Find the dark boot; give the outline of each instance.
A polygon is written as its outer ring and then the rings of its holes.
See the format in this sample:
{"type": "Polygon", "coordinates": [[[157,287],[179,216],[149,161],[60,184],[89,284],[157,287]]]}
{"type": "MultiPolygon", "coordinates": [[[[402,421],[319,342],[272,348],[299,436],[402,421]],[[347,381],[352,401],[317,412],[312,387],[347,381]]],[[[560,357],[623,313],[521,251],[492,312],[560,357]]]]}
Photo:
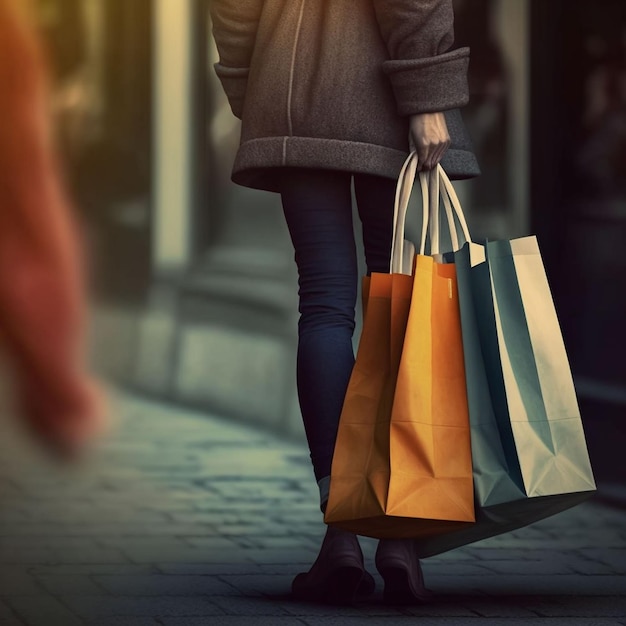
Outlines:
{"type": "Polygon", "coordinates": [[[429,599],[433,595],[425,587],[421,568],[417,553],[415,539],[380,539],[375,556],[376,567],[384,580],[384,599],[386,603],[398,605],[419,604],[429,599]]]}
{"type": "Polygon", "coordinates": [[[374,592],[375,582],[372,576],[364,568],[363,555],[359,544],[356,535],[347,531],[328,526],[318,557],[308,572],[297,574],[292,583],[292,594],[295,599],[335,604],[348,604],[354,601],[357,595],[370,595],[374,592]]]}

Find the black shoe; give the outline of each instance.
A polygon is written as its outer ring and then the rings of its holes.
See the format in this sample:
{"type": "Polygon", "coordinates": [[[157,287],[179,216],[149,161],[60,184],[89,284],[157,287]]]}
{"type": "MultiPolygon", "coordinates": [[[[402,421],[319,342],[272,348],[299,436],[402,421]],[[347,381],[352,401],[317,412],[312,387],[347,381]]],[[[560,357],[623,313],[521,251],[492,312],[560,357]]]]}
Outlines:
{"type": "Polygon", "coordinates": [[[375,588],[375,582],[372,576],[364,568],[363,555],[356,536],[351,533],[328,526],[318,557],[309,571],[304,573],[299,573],[292,582],[292,594],[295,599],[332,604],[349,604],[355,601],[359,595],[371,595],[375,588]]]}
{"type": "Polygon", "coordinates": [[[386,603],[397,605],[411,605],[424,603],[432,597],[432,593],[425,588],[423,576],[414,540],[410,539],[380,539],[375,556],[376,566],[385,583],[383,598],[386,603]]]}

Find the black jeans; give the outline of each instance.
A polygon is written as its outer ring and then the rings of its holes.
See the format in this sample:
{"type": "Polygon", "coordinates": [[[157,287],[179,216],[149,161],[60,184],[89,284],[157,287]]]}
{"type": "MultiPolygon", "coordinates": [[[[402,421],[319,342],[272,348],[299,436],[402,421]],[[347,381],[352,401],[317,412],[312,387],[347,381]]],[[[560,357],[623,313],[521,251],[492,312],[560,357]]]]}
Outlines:
{"type": "MultiPolygon", "coordinates": [[[[338,423],[347,386],[354,363],[352,340],[354,329],[358,274],[352,217],[351,185],[352,173],[339,171],[295,168],[286,170],[281,190],[284,212],[294,248],[299,275],[299,311],[297,367],[298,395],[316,480],[329,476],[338,423]]],[[[372,272],[389,272],[392,231],[393,209],[396,181],[372,175],[354,174],[355,195],[363,229],[363,239],[368,274],[372,272]]]]}

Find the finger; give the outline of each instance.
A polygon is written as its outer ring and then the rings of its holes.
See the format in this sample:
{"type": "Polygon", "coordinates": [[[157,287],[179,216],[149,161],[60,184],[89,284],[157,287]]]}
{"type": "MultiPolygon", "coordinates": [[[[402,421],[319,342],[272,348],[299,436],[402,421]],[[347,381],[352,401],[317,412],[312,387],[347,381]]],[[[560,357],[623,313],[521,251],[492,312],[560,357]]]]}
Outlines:
{"type": "Polygon", "coordinates": [[[438,148],[438,144],[432,144],[429,149],[427,156],[424,162],[424,168],[427,170],[432,170],[432,169],[436,163],[435,158],[438,148]]]}
{"type": "Polygon", "coordinates": [[[422,143],[417,146],[418,162],[418,166],[417,170],[420,171],[426,169],[426,165],[428,161],[430,154],[430,146],[422,143]]]}
{"type": "Polygon", "coordinates": [[[442,147],[442,152],[439,161],[440,162],[442,161],[450,147],[451,143],[451,141],[448,137],[448,140],[446,141],[442,147]]]}
{"type": "Polygon", "coordinates": [[[447,143],[442,143],[444,144],[439,145],[436,150],[432,158],[432,168],[436,167],[438,163],[440,163],[447,149],[447,143]]]}
{"type": "Polygon", "coordinates": [[[436,167],[438,163],[440,163],[448,148],[451,141],[447,140],[438,145],[432,157],[432,168],[436,167]]]}

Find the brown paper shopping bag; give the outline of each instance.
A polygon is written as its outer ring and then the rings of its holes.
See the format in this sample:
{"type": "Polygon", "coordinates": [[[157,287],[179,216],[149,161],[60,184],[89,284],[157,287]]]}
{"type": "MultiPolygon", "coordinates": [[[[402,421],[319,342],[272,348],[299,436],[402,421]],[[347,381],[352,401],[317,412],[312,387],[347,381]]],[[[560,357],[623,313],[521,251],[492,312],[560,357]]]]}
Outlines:
{"type": "Polygon", "coordinates": [[[330,492],[325,517],[327,523],[373,537],[423,537],[457,528],[474,520],[469,431],[458,304],[453,266],[439,264],[424,254],[428,216],[428,192],[425,175],[420,176],[424,206],[420,254],[415,258],[414,275],[400,273],[405,260],[404,227],[407,206],[416,171],[416,156],[412,154],[401,171],[395,205],[393,253],[390,274],[375,274],[364,284],[367,307],[356,362],[349,384],[340,421],[331,471],[330,492]]]}

